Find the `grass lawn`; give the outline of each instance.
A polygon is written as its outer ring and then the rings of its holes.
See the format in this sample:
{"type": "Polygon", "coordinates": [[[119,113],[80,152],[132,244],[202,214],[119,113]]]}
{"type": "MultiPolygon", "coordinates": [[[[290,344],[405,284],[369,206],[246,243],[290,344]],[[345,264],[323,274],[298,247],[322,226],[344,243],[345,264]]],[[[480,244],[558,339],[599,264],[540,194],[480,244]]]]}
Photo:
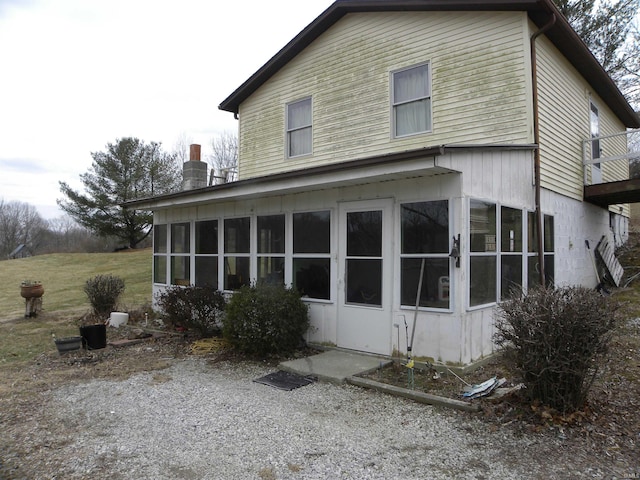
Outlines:
{"type": "Polygon", "coordinates": [[[75,254],[52,254],[0,262],[0,366],[12,363],[29,360],[44,352],[55,350],[52,333],[59,337],[78,335],[78,318],[91,308],[83,289],[86,280],[100,274],[111,274],[121,277],[125,282],[125,290],[120,300],[120,309],[126,311],[135,309],[151,302],[151,274],[152,254],[150,249],[111,253],[75,254]],[[36,318],[24,318],[25,302],[20,295],[20,282],[27,279],[41,281],[44,287],[43,310],[36,318]]]}

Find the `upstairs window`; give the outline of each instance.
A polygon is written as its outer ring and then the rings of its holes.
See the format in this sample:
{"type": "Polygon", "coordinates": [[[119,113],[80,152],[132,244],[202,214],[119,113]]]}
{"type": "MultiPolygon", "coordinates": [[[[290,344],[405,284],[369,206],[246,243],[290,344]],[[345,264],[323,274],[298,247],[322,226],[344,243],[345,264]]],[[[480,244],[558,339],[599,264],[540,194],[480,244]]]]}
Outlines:
{"type": "Polygon", "coordinates": [[[311,154],[312,152],[312,108],[311,97],[299,101],[288,104],[286,108],[286,126],[287,148],[287,154],[288,158],[311,154]]]}
{"type": "Polygon", "coordinates": [[[431,96],[429,72],[429,64],[424,64],[392,73],[392,96],[394,136],[399,137],[431,131],[431,96]]]}

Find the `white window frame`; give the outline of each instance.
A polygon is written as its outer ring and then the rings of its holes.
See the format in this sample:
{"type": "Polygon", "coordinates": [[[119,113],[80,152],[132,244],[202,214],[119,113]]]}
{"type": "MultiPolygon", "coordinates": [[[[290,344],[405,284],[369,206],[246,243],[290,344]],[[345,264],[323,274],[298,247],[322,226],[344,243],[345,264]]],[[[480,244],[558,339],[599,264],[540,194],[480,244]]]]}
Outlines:
{"type": "Polygon", "coordinates": [[[287,158],[297,158],[313,154],[313,106],[312,97],[309,96],[292,102],[287,103],[285,109],[285,150],[287,158]],[[291,106],[308,102],[309,104],[310,114],[309,116],[311,120],[310,123],[301,125],[294,127],[290,127],[289,120],[290,115],[289,112],[291,106]],[[311,134],[309,150],[292,156],[291,149],[291,137],[292,133],[301,131],[310,128],[311,134]]]}
{"type": "Polygon", "coordinates": [[[395,70],[391,72],[390,86],[391,88],[390,94],[391,104],[392,138],[400,138],[432,132],[433,128],[432,92],[431,61],[421,63],[400,69],[395,70]],[[428,90],[427,95],[410,99],[403,101],[396,101],[395,96],[395,79],[397,74],[419,68],[426,68],[428,90]],[[397,107],[424,100],[429,100],[428,111],[428,124],[425,130],[422,130],[399,135],[397,132],[397,107]]]}

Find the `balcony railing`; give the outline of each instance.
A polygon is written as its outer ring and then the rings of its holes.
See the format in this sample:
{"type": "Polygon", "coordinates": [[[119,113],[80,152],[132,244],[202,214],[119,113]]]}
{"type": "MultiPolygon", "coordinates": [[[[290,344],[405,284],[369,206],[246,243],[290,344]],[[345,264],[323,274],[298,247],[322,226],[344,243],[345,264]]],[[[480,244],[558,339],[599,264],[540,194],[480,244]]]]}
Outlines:
{"type": "Polygon", "coordinates": [[[606,206],[621,203],[633,203],[640,202],[640,128],[610,135],[595,137],[583,141],[584,192],[585,200],[601,206],[606,206]],[[592,152],[596,152],[595,156],[592,152]]]}

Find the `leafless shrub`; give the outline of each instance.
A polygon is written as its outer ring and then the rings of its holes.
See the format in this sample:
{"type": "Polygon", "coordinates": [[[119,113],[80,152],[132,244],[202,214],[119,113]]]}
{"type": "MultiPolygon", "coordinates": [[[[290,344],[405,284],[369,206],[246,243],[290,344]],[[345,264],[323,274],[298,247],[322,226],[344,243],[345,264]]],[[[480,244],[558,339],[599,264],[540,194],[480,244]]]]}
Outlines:
{"type": "Polygon", "coordinates": [[[498,310],[495,341],[503,350],[505,357],[522,375],[530,400],[538,401],[563,413],[574,411],[583,406],[598,369],[598,363],[606,353],[612,330],[616,327],[619,305],[609,297],[604,297],[593,290],[582,287],[539,288],[501,304],[498,310]]]}

